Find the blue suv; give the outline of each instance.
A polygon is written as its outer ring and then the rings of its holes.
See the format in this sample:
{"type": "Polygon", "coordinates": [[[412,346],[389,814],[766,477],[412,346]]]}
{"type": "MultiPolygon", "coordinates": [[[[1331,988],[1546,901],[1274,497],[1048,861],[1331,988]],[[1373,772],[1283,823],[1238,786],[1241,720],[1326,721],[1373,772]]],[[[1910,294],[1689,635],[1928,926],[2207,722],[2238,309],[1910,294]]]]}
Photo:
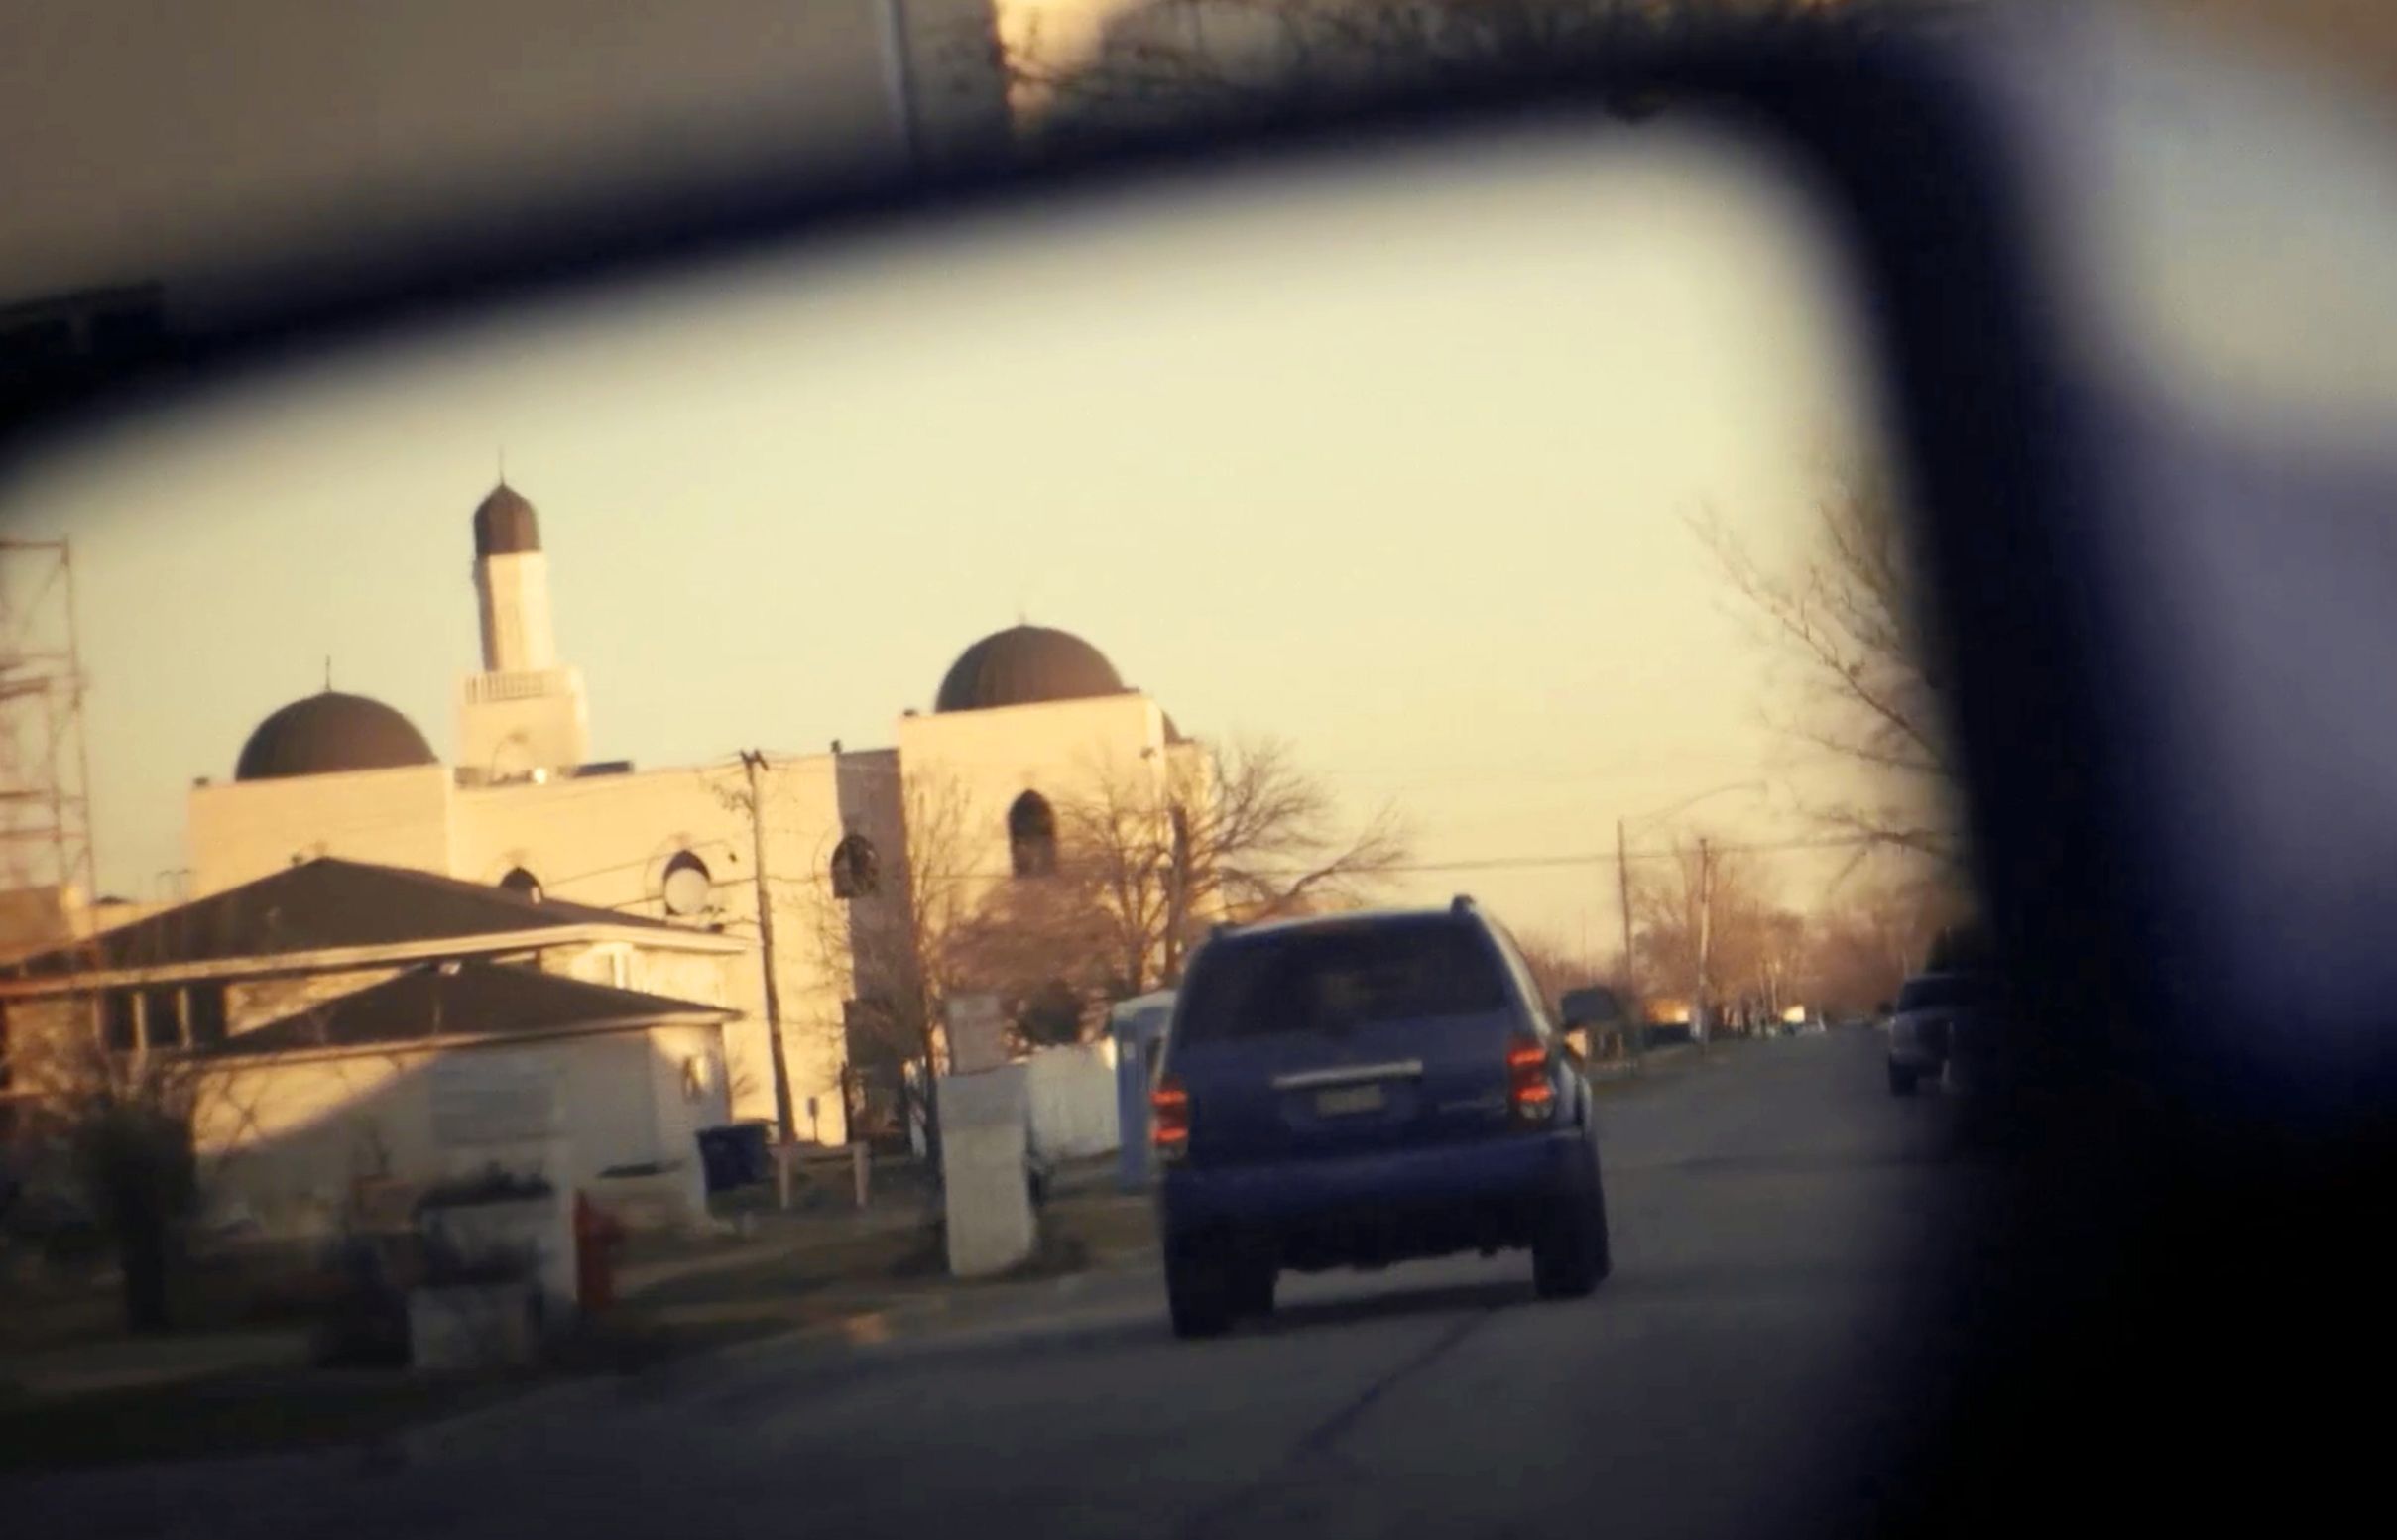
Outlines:
{"type": "Polygon", "coordinates": [[[1610,1271],[1609,1239],[1589,1084],[1567,1051],[1515,945],[1466,897],[1446,909],[1308,918],[1218,932],[1195,954],[1177,998],[1151,1094],[1151,1137],[1161,1166],[1157,1200],[1170,1317],[1179,1337],[1216,1335],[1238,1318],[1270,1312],[1278,1272],[1369,1266],[1462,1251],[1529,1247],[1537,1292],[1551,1297],[1587,1295],[1610,1271]]]}

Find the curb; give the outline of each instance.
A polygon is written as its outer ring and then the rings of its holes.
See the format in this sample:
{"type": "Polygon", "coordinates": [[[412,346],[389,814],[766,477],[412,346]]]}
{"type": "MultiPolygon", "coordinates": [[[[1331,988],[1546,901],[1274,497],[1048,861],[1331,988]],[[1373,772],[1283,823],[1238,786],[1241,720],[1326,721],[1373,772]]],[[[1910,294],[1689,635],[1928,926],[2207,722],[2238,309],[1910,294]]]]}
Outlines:
{"type": "Polygon", "coordinates": [[[1084,1268],[1035,1279],[977,1281],[950,1280],[874,1305],[862,1300],[821,1322],[700,1350],[631,1374],[593,1374],[536,1387],[486,1407],[399,1432],[357,1451],[364,1464],[381,1469],[434,1462],[508,1430],[640,1395],[641,1387],[814,1345],[833,1350],[827,1357],[842,1357],[899,1340],[907,1328],[956,1313],[960,1305],[991,1305],[1076,1291],[1084,1279],[1142,1270],[1156,1253],[1154,1244],[1093,1252],[1084,1268]]]}

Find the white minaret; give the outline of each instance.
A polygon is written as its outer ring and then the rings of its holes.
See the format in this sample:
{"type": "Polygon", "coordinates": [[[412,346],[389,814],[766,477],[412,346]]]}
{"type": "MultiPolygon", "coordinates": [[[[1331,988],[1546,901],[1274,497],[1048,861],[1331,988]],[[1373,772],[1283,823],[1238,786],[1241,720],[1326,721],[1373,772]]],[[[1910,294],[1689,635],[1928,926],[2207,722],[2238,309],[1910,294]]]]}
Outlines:
{"type": "Polygon", "coordinates": [[[487,673],[535,672],[554,666],[554,641],[545,560],[539,543],[537,516],[533,506],[504,481],[486,497],[473,516],[476,546],[475,579],[480,605],[483,663],[487,673]]]}
{"type": "Polygon", "coordinates": [[[460,707],[459,770],[468,781],[503,781],[569,773],[588,761],[587,708],[579,669],[557,666],[545,558],[540,548],[535,506],[503,481],[478,505],[473,521],[476,555],[474,575],[479,604],[484,672],[466,680],[460,707]]]}

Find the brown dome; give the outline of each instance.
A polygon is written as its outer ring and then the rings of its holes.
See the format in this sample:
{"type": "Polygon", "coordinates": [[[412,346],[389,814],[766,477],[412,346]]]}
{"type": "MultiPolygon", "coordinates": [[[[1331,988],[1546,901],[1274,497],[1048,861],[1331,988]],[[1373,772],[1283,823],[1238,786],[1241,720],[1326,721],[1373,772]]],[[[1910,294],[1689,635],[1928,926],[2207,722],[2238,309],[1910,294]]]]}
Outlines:
{"type": "Polygon", "coordinates": [[[472,518],[477,557],[539,551],[537,513],[532,503],[502,480],[479,504],[472,518]]]}
{"type": "Polygon", "coordinates": [[[965,651],[950,667],[939,688],[934,709],[942,713],[1125,694],[1126,687],[1112,663],[1095,647],[1068,632],[1020,624],[986,637],[965,651]]]}
{"type": "Polygon", "coordinates": [[[327,690],[283,707],[261,722],[246,741],[236,765],[235,779],[243,781],[435,764],[437,760],[426,740],[401,712],[370,698],[327,690]]]}

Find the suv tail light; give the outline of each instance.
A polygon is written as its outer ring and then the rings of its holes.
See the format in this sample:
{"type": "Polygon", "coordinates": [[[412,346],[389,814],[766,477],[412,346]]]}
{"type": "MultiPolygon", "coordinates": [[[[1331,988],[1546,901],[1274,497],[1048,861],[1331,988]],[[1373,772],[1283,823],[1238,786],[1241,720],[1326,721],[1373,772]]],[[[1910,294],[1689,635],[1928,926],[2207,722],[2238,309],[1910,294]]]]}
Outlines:
{"type": "Polygon", "coordinates": [[[1506,1055],[1509,1084],[1509,1103],[1515,1117],[1524,1122],[1543,1122],[1551,1118],[1556,1104],[1556,1091],[1549,1074],[1550,1054],[1547,1046],[1531,1036],[1518,1036],[1510,1041],[1506,1055]]]}
{"type": "Polygon", "coordinates": [[[1190,1131],[1190,1101],[1188,1092],[1176,1081],[1168,1077],[1152,1090],[1150,1097],[1151,1120],[1150,1134],[1152,1147],[1160,1158],[1171,1159],[1180,1157],[1187,1149],[1190,1131]]]}

